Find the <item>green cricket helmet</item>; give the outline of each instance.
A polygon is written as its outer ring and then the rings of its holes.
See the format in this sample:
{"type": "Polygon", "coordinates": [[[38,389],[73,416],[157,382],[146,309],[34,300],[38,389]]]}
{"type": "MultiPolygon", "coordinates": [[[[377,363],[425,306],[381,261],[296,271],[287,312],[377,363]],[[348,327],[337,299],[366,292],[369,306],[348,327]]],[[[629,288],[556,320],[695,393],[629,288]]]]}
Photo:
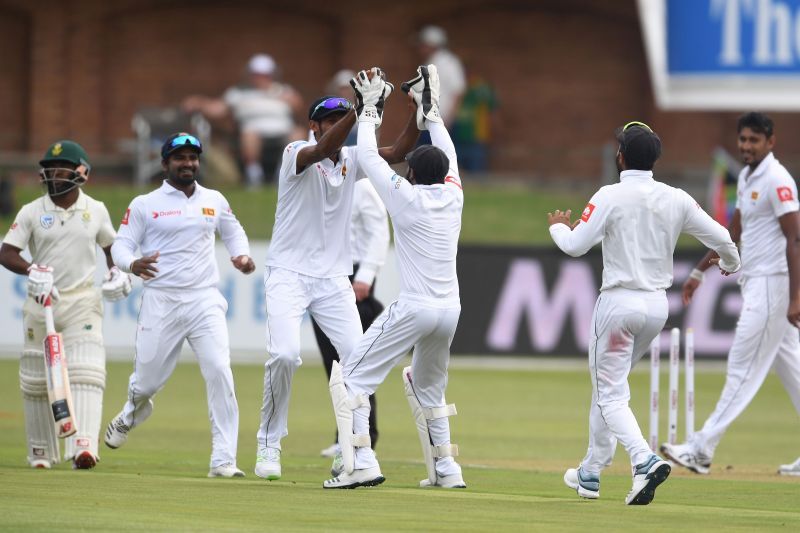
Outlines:
{"type": "Polygon", "coordinates": [[[56,142],[49,147],[40,161],[41,168],[40,173],[41,181],[47,185],[48,192],[51,196],[64,194],[76,187],[84,184],[88,179],[91,166],[88,160],[88,155],[81,145],[71,140],[61,140],[56,142]],[[68,166],[62,165],[67,162],[68,166]]]}

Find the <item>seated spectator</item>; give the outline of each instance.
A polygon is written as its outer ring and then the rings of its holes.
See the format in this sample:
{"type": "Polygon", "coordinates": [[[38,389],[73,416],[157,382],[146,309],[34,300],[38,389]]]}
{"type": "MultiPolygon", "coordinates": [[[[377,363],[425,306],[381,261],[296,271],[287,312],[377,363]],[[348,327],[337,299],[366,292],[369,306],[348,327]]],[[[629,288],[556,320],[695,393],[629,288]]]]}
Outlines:
{"type": "Polygon", "coordinates": [[[190,96],[183,102],[183,108],[188,112],[199,111],[212,120],[231,116],[237,121],[239,132],[239,151],[246,181],[249,186],[258,186],[264,182],[274,180],[283,149],[297,135],[294,114],[304,112],[302,98],[293,88],[276,80],[277,66],[271,55],[257,54],[251,58],[248,64],[248,75],[249,81],[246,85],[229,88],[220,99],[200,96],[190,96]]]}

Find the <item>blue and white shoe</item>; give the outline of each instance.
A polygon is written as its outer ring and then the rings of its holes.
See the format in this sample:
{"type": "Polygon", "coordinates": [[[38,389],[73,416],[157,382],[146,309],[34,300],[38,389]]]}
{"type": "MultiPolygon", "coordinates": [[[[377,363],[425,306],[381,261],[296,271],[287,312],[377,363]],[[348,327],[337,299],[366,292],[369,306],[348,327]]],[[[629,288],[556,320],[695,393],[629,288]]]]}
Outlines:
{"type": "Polygon", "coordinates": [[[669,463],[653,453],[648,460],[634,467],[633,478],[633,485],[625,500],[626,505],[648,505],[654,498],[656,488],[667,479],[671,471],[671,467],[669,463]]]}
{"type": "Polygon", "coordinates": [[[576,491],[579,496],[588,499],[597,499],[600,495],[599,491],[600,481],[599,476],[589,474],[585,472],[580,468],[571,468],[566,471],[563,479],[566,485],[570,488],[576,491]]]}

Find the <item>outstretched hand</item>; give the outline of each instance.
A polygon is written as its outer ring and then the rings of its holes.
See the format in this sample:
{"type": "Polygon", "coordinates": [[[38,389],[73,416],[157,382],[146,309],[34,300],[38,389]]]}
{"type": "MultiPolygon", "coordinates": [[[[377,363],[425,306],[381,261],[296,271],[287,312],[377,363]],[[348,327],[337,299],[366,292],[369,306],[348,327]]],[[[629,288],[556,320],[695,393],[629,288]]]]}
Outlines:
{"type": "Polygon", "coordinates": [[[559,223],[564,224],[570,228],[571,230],[575,228],[580,221],[578,218],[574,223],[571,220],[571,210],[569,209],[565,211],[557,210],[551,213],[548,213],[548,225],[552,226],[559,223]]]}
{"type": "Polygon", "coordinates": [[[145,280],[153,279],[158,271],[158,268],[154,265],[157,263],[160,252],[156,251],[152,256],[144,256],[134,261],[131,266],[131,272],[135,275],[145,280]]]}

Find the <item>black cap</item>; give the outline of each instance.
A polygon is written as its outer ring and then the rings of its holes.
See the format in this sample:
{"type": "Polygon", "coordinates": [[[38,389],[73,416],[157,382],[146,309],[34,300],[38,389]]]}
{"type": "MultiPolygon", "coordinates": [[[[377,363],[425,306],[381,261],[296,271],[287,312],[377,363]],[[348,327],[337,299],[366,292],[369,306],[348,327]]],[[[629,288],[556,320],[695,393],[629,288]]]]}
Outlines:
{"type": "Polygon", "coordinates": [[[161,152],[162,160],[167,160],[172,153],[182,148],[190,148],[194,150],[199,154],[203,153],[201,141],[193,135],[185,132],[180,132],[169,136],[162,145],[161,152]]]}
{"type": "Polygon", "coordinates": [[[316,121],[320,121],[329,115],[340,113],[345,113],[351,109],[352,105],[347,99],[333,95],[327,95],[319,98],[314,101],[309,108],[308,116],[309,120],[316,121]],[[329,100],[333,101],[330,104],[334,107],[326,107],[323,103],[329,100]]]}
{"type": "Polygon", "coordinates": [[[445,153],[440,149],[431,145],[422,145],[417,148],[406,156],[406,160],[410,168],[413,169],[415,181],[420,184],[426,184],[443,183],[449,169],[449,159],[445,153]]]}
{"type": "Polygon", "coordinates": [[[661,141],[657,134],[647,126],[641,123],[630,123],[626,126],[618,128],[615,132],[616,137],[620,145],[620,151],[624,156],[626,167],[630,169],[643,170],[652,170],[655,163],[661,155],[662,148],[661,141]]]}

